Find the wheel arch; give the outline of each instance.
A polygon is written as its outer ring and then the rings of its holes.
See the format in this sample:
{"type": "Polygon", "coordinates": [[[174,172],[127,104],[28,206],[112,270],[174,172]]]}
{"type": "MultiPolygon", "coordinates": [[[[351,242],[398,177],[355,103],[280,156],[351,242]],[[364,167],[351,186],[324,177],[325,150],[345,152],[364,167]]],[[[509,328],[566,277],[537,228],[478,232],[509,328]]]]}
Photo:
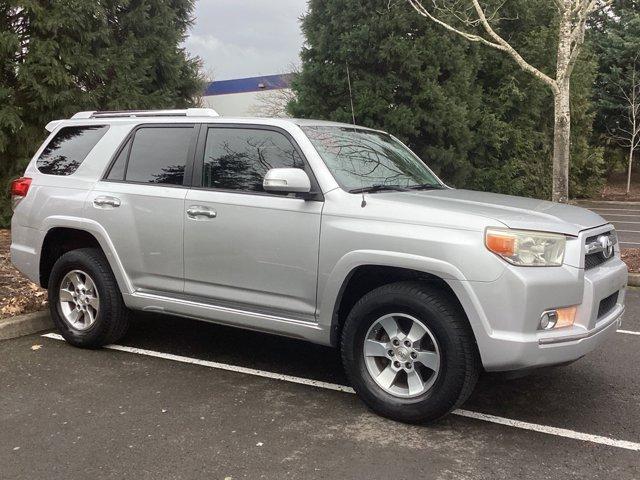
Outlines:
{"type": "Polygon", "coordinates": [[[131,293],[133,289],[113,245],[106,232],[98,223],[89,220],[70,217],[49,217],[42,229],[43,234],[39,252],[39,279],[42,287],[47,288],[51,270],[56,260],[63,254],[74,249],[87,247],[99,249],[105,256],[114,275],[122,293],[131,293]]]}
{"type": "Polygon", "coordinates": [[[394,252],[368,251],[352,252],[341,259],[334,268],[325,287],[320,307],[319,323],[330,331],[329,343],[334,346],[339,344],[342,325],[350,309],[361,296],[378,287],[387,284],[405,280],[417,280],[436,285],[451,296],[465,314],[472,328],[482,357],[484,340],[490,331],[489,323],[484,316],[478,300],[469,283],[455,266],[438,259],[394,252]],[[358,285],[363,278],[365,285],[358,285]]]}

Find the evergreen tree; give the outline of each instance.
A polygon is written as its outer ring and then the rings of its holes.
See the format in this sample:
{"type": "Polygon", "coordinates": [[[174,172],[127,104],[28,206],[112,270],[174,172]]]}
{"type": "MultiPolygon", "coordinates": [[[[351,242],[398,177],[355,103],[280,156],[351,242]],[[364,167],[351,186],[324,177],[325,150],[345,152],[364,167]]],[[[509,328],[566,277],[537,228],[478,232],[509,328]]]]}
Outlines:
{"type": "MultiPolygon", "coordinates": [[[[345,62],[350,62],[356,123],[388,130],[401,138],[451,185],[545,198],[549,198],[553,131],[553,118],[548,114],[553,107],[553,99],[547,88],[524,72],[500,52],[475,46],[432,23],[418,20],[404,2],[390,4],[372,1],[312,0],[302,26],[308,43],[302,50],[303,69],[294,84],[298,99],[290,104],[291,114],[351,122],[345,62]]],[[[592,120],[589,101],[595,64],[584,52],[575,70],[572,97],[572,191],[574,195],[586,195],[600,186],[602,162],[601,151],[588,145],[592,120]]],[[[504,5],[501,34],[532,63],[554,69],[554,47],[557,43],[557,19],[546,3],[515,0],[504,5]]]]}
{"type": "MultiPolygon", "coordinates": [[[[553,105],[553,97],[546,87],[516,66],[500,52],[484,49],[478,80],[483,86],[484,131],[478,138],[478,149],[473,152],[477,169],[470,186],[474,188],[549,199],[551,193],[549,178],[553,148],[553,118],[548,114],[553,105]]],[[[586,47],[578,59],[572,79],[571,110],[572,108],[570,190],[574,197],[586,196],[597,192],[602,184],[602,150],[589,145],[593,121],[591,98],[596,65],[592,54],[586,47]]],[[[556,58],[553,54],[557,39],[558,22],[555,14],[546,2],[530,2],[526,0],[515,0],[504,5],[501,13],[507,20],[501,23],[501,32],[517,50],[525,53],[528,61],[541,66],[546,73],[554,71],[556,58]]]]}
{"type": "Polygon", "coordinates": [[[22,13],[27,30],[26,54],[18,69],[18,101],[22,108],[22,119],[24,127],[19,135],[31,146],[26,154],[31,154],[46,133],[42,127],[55,118],[66,118],[80,110],[94,109],[96,105],[94,91],[100,76],[101,64],[99,60],[99,53],[107,41],[104,28],[104,15],[99,2],[63,0],[59,1],[43,0],[22,1],[22,13]]]}
{"type": "Polygon", "coordinates": [[[28,147],[20,133],[25,129],[21,114],[22,110],[17,97],[19,88],[18,77],[18,67],[24,58],[25,32],[26,27],[24,17],[16,2],[9,0],[0,0],[0,226],[8,225],[10,217],[10,202],[7,185],[8,181],[20,168],[19,160],[28,147]]]}
{"type": "Polygon", "coordinates": [[[621,88],[628,92],[631,86],[625,83],[629,77],[629,73],[640,52],[640,0],[615,0],[609,9],[604,11],[592,22],[593,40],[594,49],[597,54],[599,63],[595,89],[595,99],[597,110],[595,129],[598,141],[602,144],[606,145],[609,170],[623,166],[626,162],[626,151],[610,138],[610,132],[614,131],[620,116],[625,110],[627,106],[621,93],[621,88]]]}
{"type": "Polygon", "coordinates": [[[437,27],[429,25],[407,8],[403,2],[395,2],[387,9],[387,3],[374,0],[312,0],[301,26],[308,42],[301,53],[303,68],[293,84],[298,98],[289,105],[292,115],[329,119],[351,123],[352,119],[346,69],[348,64],[351,79],[355,119],[358,124],[388,130],[405,142],[438,173],[456,185],[463,185],[471,172],[468,154],[474,140],[473,129],[476,123],[481,90],[474,81],[478,65],[476,48],[442,33],[437,27]]]}
{"type": "Polygon", "coordinates": [[[22,24],[22,16],[13,2],[3,1],[0,5],[0,180],[7,177],[11,170],[11,159],[15,151],[14,135],[23,127],[20,112],[16,97],[17,81],[17,66],[21,56],[22,40],[21,36],[22,24]]]}
{"type": "Polygon", "coordinates": [[[189,56],[180,46],[192,21],[191,14],[195,0],[102,0],[106,11],[110,43],[102,53],[100,60],[104,66],[105,74],[102,87],[97,94],[100,109],[122,110],[126,109],[175,108],[193,106],[195,97],[200,93],[203,83],[200,73],[200,60],[189,56]]]}
{"type": "MultiPolygon", "coordinates": [[[[190,57],[180,46],[192,21],[193,0],[0,0],[0,183],[6,186],[9,179],[18,175],[46,135],[43,127],[52,119],[65,118],[81,110],[167,108],[192,106],[202,87],[199,59],[190,57]]],[[[9,201],[5,186],[0,192],[0,226],[6,225],[10,216],[9,201]]]]}

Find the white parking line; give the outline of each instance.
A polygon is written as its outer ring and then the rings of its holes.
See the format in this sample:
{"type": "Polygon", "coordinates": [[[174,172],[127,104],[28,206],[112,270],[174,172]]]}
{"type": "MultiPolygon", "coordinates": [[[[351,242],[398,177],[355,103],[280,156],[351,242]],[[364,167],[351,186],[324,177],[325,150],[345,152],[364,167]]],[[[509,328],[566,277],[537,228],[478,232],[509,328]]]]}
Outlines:
{"type": "Polygon", "coordinates": [[[457,410],[452,413],[462,416],[513,427],[553,435],[600,444],[612,446],[629,450],[640,451],[640,443],[612,439],[608,437],[593,435],[566,429],[537,424],[504,418],[492,415],[462,410],[457,410]]]}
{"type": "Polygon", "coordinates": [[[609,213],[595,212],[606,218],[607,217],[636,217],[636,218],[640,216],[639,214],[617,214],[609,213]]]}
{"type": "MultiPolygon", "coordinates": [[[[271,372],[233,365],[199,359],[132,347],[117,345],[109,345],[103,348],[158,358],[223,370],[241,373],[295,383],[349,393],[355,393],[353,389],[349,387],[336,384],[271,372]]],[[[61,335],[53,333],[49,333],[41,336],[48,338],[58,340],[65,340],[61,335]]]]}
{"type": "Polygon", "coordinates": [[[634,209],[618,209],[614,208],[594,207],[585,207],[590,210],[598,212],[598,213],[606,211],[609,212],[609,211],[628,212],[640,212],[640,210],[634,209]]]}
{"type": "MultiPolygon", "coordinates": [[[[109,345],[103,348],[119,351],[208,367],[294,383],[347,393],[355,393],[351,387],[299,377],[226,364],[149,350],[118,345],[109,345]]],[[[635,451],[640,451],[640,443],[613,439],[602,436],[588,434],[571,430],[521,421],[462,409],[451,412],[455,415],[526,430],[594,443],[635,451]]],[[[41,336],[56,340],[64,340],[60,334],[50,333],[41,336]]]]}
{"type": "Polygon", "coordinates": [[[640,336],[640,332],[636,331],[621,330],[617,330],[617,333],[621,333],[625,334],[634,335],[640,336]]]}
{"type": "Polygon", "coordinates": [[[639,213],[640,211],[640,210],[636,209],[622,209],[614,208],[594,207],[588,207],[589,210],[594,211],[599,213],[602,212],[620,212],[639,213]]]}

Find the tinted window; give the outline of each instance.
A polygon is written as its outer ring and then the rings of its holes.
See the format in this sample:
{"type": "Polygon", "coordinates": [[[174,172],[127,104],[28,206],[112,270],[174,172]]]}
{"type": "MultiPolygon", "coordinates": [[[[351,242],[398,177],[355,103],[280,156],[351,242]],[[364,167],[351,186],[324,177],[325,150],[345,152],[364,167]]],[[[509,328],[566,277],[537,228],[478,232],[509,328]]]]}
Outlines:
{"type": "Polygon", "coordinates": [[[263,192],[263,179],[269,169],[274,168],[303,168],[304,164],[302,159],[290,141],[283,134],[273,131],[256,129],[232,128],[210,128],[208,131],[205,152],[203,174],[203,187],[237,190],[263,192]]]}
{"type": "Polygon", "coordinates": [[[64,127],[56,134],[46,147],[40,156],[37,161],[37,167],[40,172],[53,175],[70,175],[76,171],[86,157],[108,130],[108,126],[84,126],[80,127],[64,127]]]}
{"type": "Polygon", "coordinates": [[[125,177],[127,181],[179,185],[183,184],[186,161],[194,129],[190,127],[178,127],[176,128],[142,128],[136,132],[131,151],[125,177]]]}
{"type": "Polygon", "coordinates": [[[113,164],[107,178],[111,180],[123,180],[125,172],[126,164],[130,148],[132,142],[129,140],[119,153],[117,158],[113,164]]]}

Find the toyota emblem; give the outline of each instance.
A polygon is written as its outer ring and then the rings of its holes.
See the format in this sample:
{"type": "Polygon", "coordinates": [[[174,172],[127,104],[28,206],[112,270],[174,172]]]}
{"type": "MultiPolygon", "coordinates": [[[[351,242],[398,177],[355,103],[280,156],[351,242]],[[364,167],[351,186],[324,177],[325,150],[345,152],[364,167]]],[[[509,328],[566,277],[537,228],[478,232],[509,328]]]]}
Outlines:
{"type": "Polygon", "coordinates": [[[601,245],[602,249],[602,253],[605,259],[608,259],[612,257],[614,253],[614,245],[609,235],[600,235],[597,240],[600,245],[601,245]]]}

